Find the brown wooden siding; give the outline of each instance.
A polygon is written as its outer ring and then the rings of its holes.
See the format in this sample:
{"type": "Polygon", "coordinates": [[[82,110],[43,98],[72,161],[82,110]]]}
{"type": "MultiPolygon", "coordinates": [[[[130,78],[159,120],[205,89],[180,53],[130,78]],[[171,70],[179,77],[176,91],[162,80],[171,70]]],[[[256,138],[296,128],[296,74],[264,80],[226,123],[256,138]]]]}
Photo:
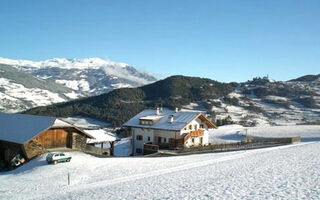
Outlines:
{"type": "Polygon", "coordinates": [[[14,156],[19,153],[24,156],[23,157],[27,159],[31,159],[36,156],[46,152],[48,148],[66,147],[80,150],[84,150],[86,146],[86,141],[88,136],[83,134],[83,133],[75,128],[71,127],[62,127],[56,128],[56,127],[45,131],[34,138],[30,140],[23,144],[18,144],[12,143],[5,141],[0,141],[0,160],[4,160],[9,161],[14,156]]]}
{"type": "Polygon", "coordinates": [[[70,148],[72,144],[71,145],[72,139],[72,135],[68,130],[62,129],[49,129],[38,136],[34,139],[36,140],[43,145],[44,148],[49,148],[64,147],[68,147],[70,148]]]}

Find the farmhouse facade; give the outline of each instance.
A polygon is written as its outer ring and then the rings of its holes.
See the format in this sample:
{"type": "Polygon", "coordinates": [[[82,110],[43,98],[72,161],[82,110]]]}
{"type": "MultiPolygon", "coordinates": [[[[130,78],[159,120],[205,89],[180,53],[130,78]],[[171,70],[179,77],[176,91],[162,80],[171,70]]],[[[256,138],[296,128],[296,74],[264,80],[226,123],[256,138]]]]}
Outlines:
{"type": "Polygon", "coordinates": [[[191,111],[174,111],[167,109],[158,109],[156,110],[149,109],[141,112],[132,118],[124,124],[124,127],[128,127],[131,131],[132,139],[133,155],[146,154],[156,151],[160,148],[176,149],[184,147],[201,146],[207,145],[209,141],[208,129],[217,128],[203,113],[191,111]]]}
{"type": "Polygon", "coordinates": [[[67,148],[81,150],[85,148],[86,146],[87,139],[92,137],[82,130],[70,124],[58,119],[51,117],[38,116],[22,114],[14,114],[0,113],[0,159],[9,162],[12,158],[18,154],[22,155],[24,158],[28,160],[53,148],[67,148]]]}

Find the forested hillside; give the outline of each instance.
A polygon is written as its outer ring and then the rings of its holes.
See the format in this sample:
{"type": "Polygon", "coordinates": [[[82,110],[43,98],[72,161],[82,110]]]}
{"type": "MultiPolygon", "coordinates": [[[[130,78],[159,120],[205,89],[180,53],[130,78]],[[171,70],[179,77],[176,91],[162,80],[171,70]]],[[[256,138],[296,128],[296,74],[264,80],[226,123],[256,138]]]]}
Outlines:
{"type": "Polygon", "coordinates": [[[223,83],[208,79],[194,77],[178,76],[173,76],[162,80],[161,80],[151,84],[136,88],[125,88],[113,90],[109,93],[93,97],[86,98],[65,103],[54,104],[49,106],[35,108],[24,112],[29,114],[44,115],[63,117],[75,116],[79,115],[93,118],[104,121],[110,122],[115,126],[119,126],[127,120],[142,110],[148,107],[153,108],[160,105],[171,108],[178,107],[189,104],[192,102],[199,102],[217,98],[227,95],[234,90],[233,86],[231,84],[223,83]]]}

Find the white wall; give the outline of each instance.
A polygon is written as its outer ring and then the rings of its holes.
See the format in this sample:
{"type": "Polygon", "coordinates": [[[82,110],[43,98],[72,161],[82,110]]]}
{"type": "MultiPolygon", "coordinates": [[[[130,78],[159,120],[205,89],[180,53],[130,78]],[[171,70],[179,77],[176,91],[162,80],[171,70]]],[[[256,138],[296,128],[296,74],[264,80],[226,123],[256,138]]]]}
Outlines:
{"type": "MultiPolygon", "coordinates": [[[[164,143],[164,138],[166,138],[166,143],[169,143],[169,139],[171,138],[175,139],[176,136],[178,140],[179,135],[179,131],[175,131],[163,130],[154,130],[154,136],[157,137],[161,137],[161,142],[164,143]]],[[[159,141],[155,141],[156,144],[159,141]]]]}
{"type": "Polygon", "coordinates": [[[186,126],[185,125],[186,130],[182,129],[180,132],[180,135],[185,135],[183,134],[196,130],[194,129],[195,127],[193,126],[197,125],[197,129],[200,129],[200,125],[203,124],[204,126],[204,130],[208,130],[208,126],[204,123],[198,118],[192,121],[186,126]],[[191,124],[192,128],[190,131],[189,127],[191,124]]]}
{"type": "Polygon", "coordinates": [[[203,131],[204,129],[204,134],[202,137],[202,144],[200,137],[198,137],[194,138],[194,143],[192,143],[192,138],[189,138],[185,145],[186,147],[203,145],[207,145],[209,142],[208,126],[204,123],[198,118],[192,121],[186,126],[186,130],[182,129],[181,131],[176,131],[160,130],[145,128],[132,128],[132,134],[134,143],[133,146],[133,154],[137,156],[136,149],[140,148],[143,153],[143,147],[145,143],[152,142],[152,144],[157,144],[158,142],[157,138],[161,136],[161,143],[164,143],[164,138],[166,138],[166,143],[169,143],[170,138],[177,139],[179,139],[186,135],[185,134],[195,130],[195,125],[197,126],[197,130],[200,129],[200,124],[204,125],[203,131]],[[141,140],[137,140],[137,135],[140,135],[144,138],[141,140]],[[189,129],[189,125],[192,125],[191,130],[189,129]],[[148,141],[148,137],[150,137],[150,141],[148,141]]]}
{"type": "Polygon", "coordinates": [[[143,128],[132,128],[132,134],[134,143],[133,146],[133,154],[136,155],[136,149],[139,148],[143,151],[143,147],[145,143],[151,142],[154,143],[154,131],[153,129],[143,128]],[[143,137],[142,140],[137,140],[137,136],[140,135],[143,137]],[[150,141],[149,142],[148,137],[150,137],[150,141]]]}
{"type": "Polygon", "coordinates": [[[203,144],[201,145],[208,145],[209,143],[209,131],[207,130],[204,131],[203,140],[203,144]]]}
{"type": "Polygon", "coordinates": [[[182,129],[180,132],[180,136],[184,136],[185,134],[195,130],[195,127],[193,126],[197,125],[197,129],[199,129],[204,130],[204,135],[202,137],[202,144],[199,142],[201,142],[200,137],[198,137],[194,138],[194,143],[192,143],[192,138],[189,138],[185,145],[186,147],[195,146],[203,145],[207,145],[209,142],[208,126],[203,122],[200,120],[202,119],[197,118],[192,121],[185,127],[187,130],[182,129]],[[205,125],[204,126],[204,128],[202,129],[200,127],[201,124],[205,125]],[[191,124],[192,128],[190,131],[189,127],[191,124]]]}

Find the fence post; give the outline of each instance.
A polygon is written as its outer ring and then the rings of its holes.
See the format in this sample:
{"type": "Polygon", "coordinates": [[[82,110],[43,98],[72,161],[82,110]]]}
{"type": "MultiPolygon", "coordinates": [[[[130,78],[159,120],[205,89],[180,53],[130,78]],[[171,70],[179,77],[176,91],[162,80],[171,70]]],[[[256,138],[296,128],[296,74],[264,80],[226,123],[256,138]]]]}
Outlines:
{"type": "Polygon", "coordinates": [[[70,185],[70,173],[68,171],[68,185],[70,185]]]}

